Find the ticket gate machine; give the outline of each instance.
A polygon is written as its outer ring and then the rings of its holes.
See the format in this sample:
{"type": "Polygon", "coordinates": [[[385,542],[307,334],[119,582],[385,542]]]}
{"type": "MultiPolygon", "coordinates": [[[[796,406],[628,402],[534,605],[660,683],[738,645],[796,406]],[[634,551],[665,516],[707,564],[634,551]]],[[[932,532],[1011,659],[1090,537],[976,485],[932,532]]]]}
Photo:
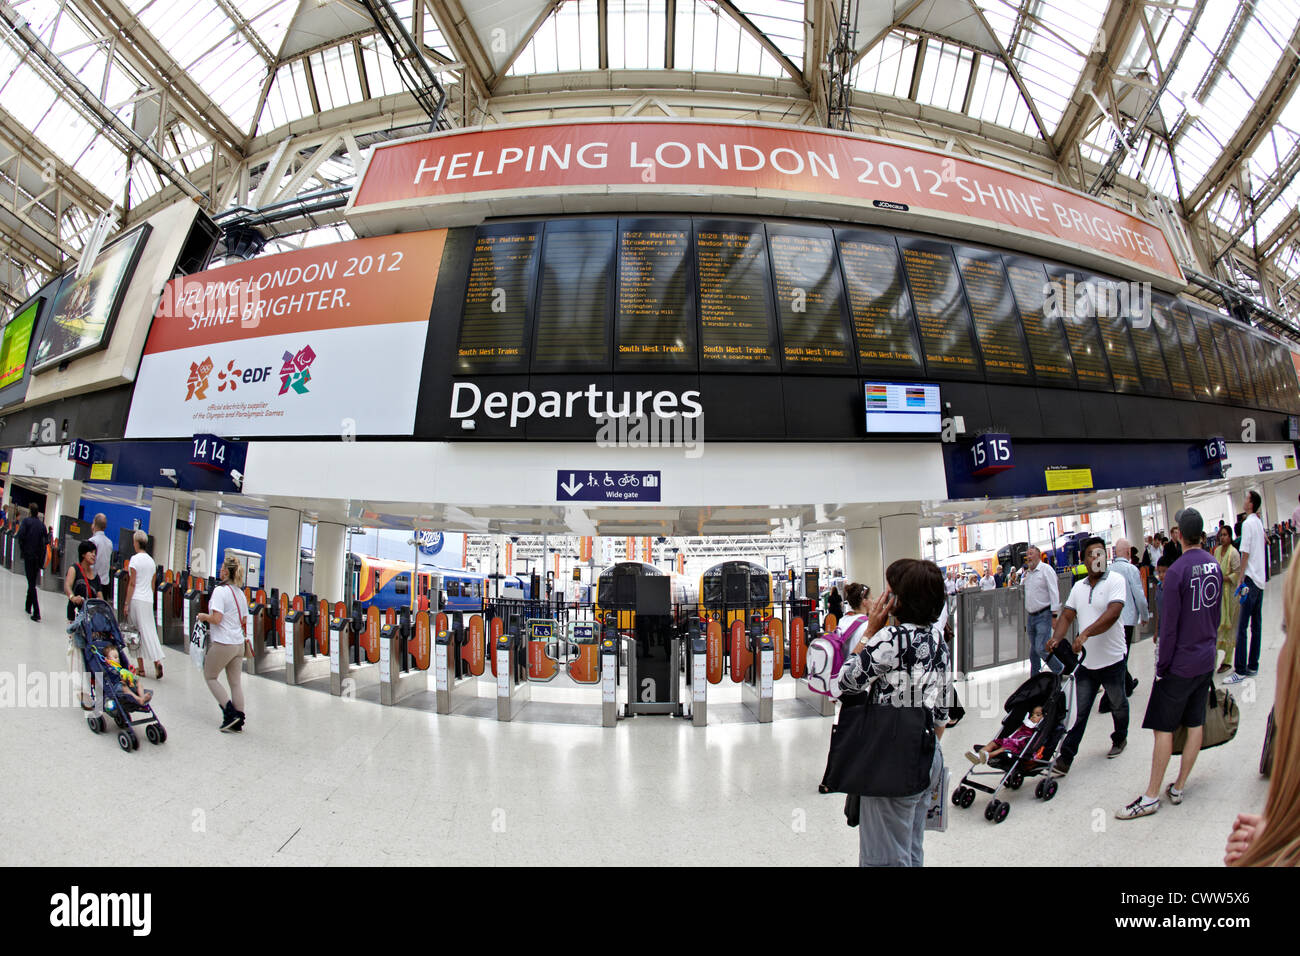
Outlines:
{"type": "Polygon", "coordinates": [[[161,644],[188,648],[188,636],[183,630],[179,599],[180,592],[175,573],[169,570],[165,571],[160,567],[157,572],[160,577],[156,590],[155,610],[156,616],[155,620],[161,644]]]}
{"type": "Polygon", "coordinates": [[[15,545],[14,531],[10,523],[6,522],[0,529],[0,563],[7,569],[12,570],[15,545]]]}
{"type": "Polygon", "coordinates": [[[428,666],[431,656],[430,632],[431,626],[429,612],[418,612],[413,615],[409,607],[390,609],[384,611],[384,622],[379,629],[379,659],[380,703],[391,706],[404,698],[428,689],[428,666]],[[408,654],[415,659],[411,662],[417,665],[422,658],[424,669],[404,667],[408,654]]]}
{"type": "Polygon", "coordinates": [[[252,648],[252,656],[245,658],[243,666],[245,673],[252,674],[264,673],[284,666],[285,649],[282,634],[283,622],[280,609],[280,595],[278,589],[273,588],[268,596],[265,590],[257,590],[250,601],[246,636],[252,648]]]}
{"type": "Polygon", "coordinates": [[[451,713],[464,701],[478,697],[479,678],[486,671],[487,638],[492,634],[500,634],[504,628],[500,619],[494,618],[486,626],[482,615],[472,614],[462,629],[451,629],[446,613],[439,612],[433,616],[434,643],[435,711],[441,714],[451,713]]]}
{"type": "Polygon", "coordinates": [[[337,696],[352,695],[358,685],[377,683],[380,678],[379,668],[380,616],[378,608],[363,609],[359,602],[354,602],[350,613],[343,602],[334,605],[329,621],[330,630],[329,649],[331,676],[331,693],[337,696]]]}
{"type": "Polygon", "coordinates": [[[805,702],[820,716],[831,717],[835,715],[835,702],[832,698],[816,693],[809,689],[806,677],[806,656],[808,644],[815,638],[822,635],[822,631],[815,614],[811,614],[806,622],[797,617],[792,619],[791,628],[790,653],[791,659],[790,667],[792,676],[796,681],[796,698],[805,702]],[[795,638],[797,628],[800,639],[795,638]]]}
{"type": "Polygon", "coordinates": [[[182,634],[187,638],[191,634],[199,613],[206,613],[207,609],[208,595],[202,578],[188,573],[188,585],[184,593],[181,616],[182,620],[182,634]]]}
{"type": "Polygon", "coordinates": [[[111,593],[111,604],[117,617],[119,624],[129,623],[129,608],[132,596],[129,592],[130,576],[129,568],[124,561],[122,568],[115,572],[110,570],[111,593]]]}
{"type": "Polygon", "coordinates": [[[528,666],[523,634],[515,631],[505,631],[497,638],[494,648],[494,671],[497,682],[497,715],[499,721],[511,721],[531,699],[531,690],[528,680],[528,666]]]}
{"type": "Polygon", "coordinates": [[[746,635],[752,663],[745,674],[742,686],[742,702],[761,724],[772,722],[774,691],[774,683],[781,675],[783,668],[782,630],[780,621],[776,617],[766,621],[756,613],[751,619],[746,635]]]}
{"type": "Polygon", "coordinates": [[[315,602],[309,602],[300,594],[292,599],[290,607],[284,618],[285,622],[284,642],[285,682],[293,686],[329,676],[330,670],[330,660],[326,655],[319,653],[320,641],[317,632],[319,620],[319,609],[313,606],[315,602]]]}

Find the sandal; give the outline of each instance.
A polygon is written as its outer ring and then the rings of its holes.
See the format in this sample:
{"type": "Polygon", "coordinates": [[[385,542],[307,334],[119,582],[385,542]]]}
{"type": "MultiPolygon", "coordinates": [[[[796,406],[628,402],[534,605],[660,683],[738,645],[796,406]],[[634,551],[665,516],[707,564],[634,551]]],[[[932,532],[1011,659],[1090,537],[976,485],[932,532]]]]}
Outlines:
{"type": "Polygon", "coordinates": [[[163,675],[163,669],[161,661],[157,661],[155,664],[155,679],[162,679],[163,675]]]}

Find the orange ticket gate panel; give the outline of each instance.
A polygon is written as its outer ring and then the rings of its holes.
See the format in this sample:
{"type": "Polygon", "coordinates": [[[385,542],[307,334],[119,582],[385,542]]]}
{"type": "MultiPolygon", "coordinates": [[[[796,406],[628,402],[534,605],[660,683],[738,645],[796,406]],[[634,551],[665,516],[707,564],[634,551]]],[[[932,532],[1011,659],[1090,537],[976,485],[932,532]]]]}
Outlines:
{"type": "MultiPolygon", "coordinates": [[[[561,642],[561,627],[558,622],[551,620],[529,620],[528,625],[528,680],[535,682],[548,682],[554,679],[559,670],[560,661],[551,656],[551,651],[568,642],[561,642]]],[[[567,653],[561,651],[560,656],[567,657],[567,653]]]]}
{"type": "Polygon", "coordinates": [[[586,684],[595,684],[601,680],[599,644],[597,638],[597,629],[594,622],[578,622],[573,625],[571,646],[572,650],[571,658],[567,663],[568,676],[577,683],[586,684]]]}
{"type": "Polygon", "coordinates": [[[252,656],[244,658],[244,673],[259,674],[283,667],[285,650],[279,631],[281,624],[280,595],[277,589],[272,589],[269,595],[264,589],[254,592],[249,602],[246,636],[252,648],[252,656]]]}
{"type": "Polygon", "coordinates": [[[404,607],[396,610],[387,608],[379,632],[379,658],[380,702],[386,705],[392,705],[407,697],[428,690],[428,666],[432,656],[432,631],[434,623],[429,611],[417,611],[413,615],[410,608],[404,607]],[[424,667],[403,667],[409,658],[411,664],[417,664],[423,659],[424,667]]]}

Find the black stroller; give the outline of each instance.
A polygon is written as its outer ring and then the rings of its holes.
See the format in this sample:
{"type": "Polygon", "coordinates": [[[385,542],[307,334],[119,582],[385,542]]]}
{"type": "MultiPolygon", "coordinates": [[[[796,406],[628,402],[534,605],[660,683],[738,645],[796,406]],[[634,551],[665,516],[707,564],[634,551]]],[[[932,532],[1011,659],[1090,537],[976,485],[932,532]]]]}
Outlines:
{"type": "MultiPolygon", "coordinates": [[[[985,818],[995,823],[1002,823],[1009,814],[1009,804],[997,797],[1003,788],[1019,790],[1027,777],[1041,775],[1049,770],[1058,748],[1072,722],[1070,716],[1074,708],[1074,674],[1079,661],[1068,641],[1063,641],[1055,648],[1054,655],[1064,666],[1060,675],[1046,669],[1025,682],[1005,701],[1006,716],[998,736],[1005,737],[1013,733],[1033,708],[1039,706],[1043,708],[1043,718],[1018,756],[1004,751],[990,758],[987,764],[975,765],[968,771],[952,794],[953,804],[964,809],[972,805],[979,790],[994,797],[985,808],[985,818]],[[977,782],[979,777],[999,779],[993,785],[977,782]]],[[[1034,792],[1036,799],[1051,800],[1058,791],[1058,781],[1049,775],[1038,781],[1034,792]]]]}
{"type": "Polygon", "coordinates": [[[127,661],[127,647],[110,605],[103,600],[91,599],[86,601],[68,629],[74,643],[93,682],[91,713],[86,717],[87,723],[93,733],[100,734],[106,730],[105,715],[111,716],[118,728],[118,743],[122,750],[129,753],[140,746],[134,727],[143,725],[148,740],[155,745],[162,744],[167,736],[150,703],[140,703],[123,687],[128,672],[124,664],[116,665],[108,659],[108,648],[117,647],[120,662],[127,661]]]}

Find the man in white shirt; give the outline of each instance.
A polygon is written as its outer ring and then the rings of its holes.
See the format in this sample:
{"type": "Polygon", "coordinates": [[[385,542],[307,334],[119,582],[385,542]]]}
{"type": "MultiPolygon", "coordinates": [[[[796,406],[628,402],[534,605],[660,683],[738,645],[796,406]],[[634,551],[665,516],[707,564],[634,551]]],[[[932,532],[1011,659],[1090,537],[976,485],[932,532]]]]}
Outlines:
{"type": "Polygon", "coordinates": [[[1242,525],[1240,551],[1243,574],[1240,588],[1242,596],[1232,595],[1231,600],[1242,600],[1234,659],[1234,673],[1224,679],[1224,684],[1236,684],[1258,673],[1261,646],[1262,616],[1262,600],[1266,577],[1266,535],[1259,513],[1262,501],[1259,494],[1253,490],[1248,492],[1244,505],[1246,516],[1242,525]],[[1248,625],[1251,632],[1249,647],[1247,640],[1248,625]]]}
{"type": "Polygon", "coordinates": [[[1044,657],[1052,670],[1059,673],[1062,668],[1061,663],[1054,658],[1047,656],[1046,648],[1060,604],[1058,580],[1054,571],[1043,561],[1040,549],[1030,546],[1025,555],[1025,568],[1021,581],[1026,611],[1026,625],[1030,647],[1031,677],[1039,672],[1044,657]]]}
{"type": "Polygon", "coordinates": [[[110,588],[111,560],[113,549],[113,545],[105,533],[107,519],[103,512],[95,515],[92,525],[92,534],[90,541],[96,546],[96,557],[93,569],[95,579],[102,595],[105,600],[109,600],[110,588]]]}
{"type": "Polygon", "coordinates": [[[1086,652],[1086,659],[1075,668],[1076,694],[1075,721],[1067,734],[1053,768],[1058,775],[1067,774],[1078,750],[1098,691],[1104,689],[1110,706],[1114,725],[1108,758],[1116,757],[1125,750],[1129,720],[1129,709],[1125,683],[1126,644],[1121,618],[1125,603],[1127,587],[1125,577],[1108,571],[1105,541],[1093,536],[1084,541],[1083,552],[1088,575],[1075,583],[1055,626],[1054,633],[1046,648],[1050,654],[1064,638],[1076,617],[1080,628],[1072,646],[1076,654],[1086,652]]]}

